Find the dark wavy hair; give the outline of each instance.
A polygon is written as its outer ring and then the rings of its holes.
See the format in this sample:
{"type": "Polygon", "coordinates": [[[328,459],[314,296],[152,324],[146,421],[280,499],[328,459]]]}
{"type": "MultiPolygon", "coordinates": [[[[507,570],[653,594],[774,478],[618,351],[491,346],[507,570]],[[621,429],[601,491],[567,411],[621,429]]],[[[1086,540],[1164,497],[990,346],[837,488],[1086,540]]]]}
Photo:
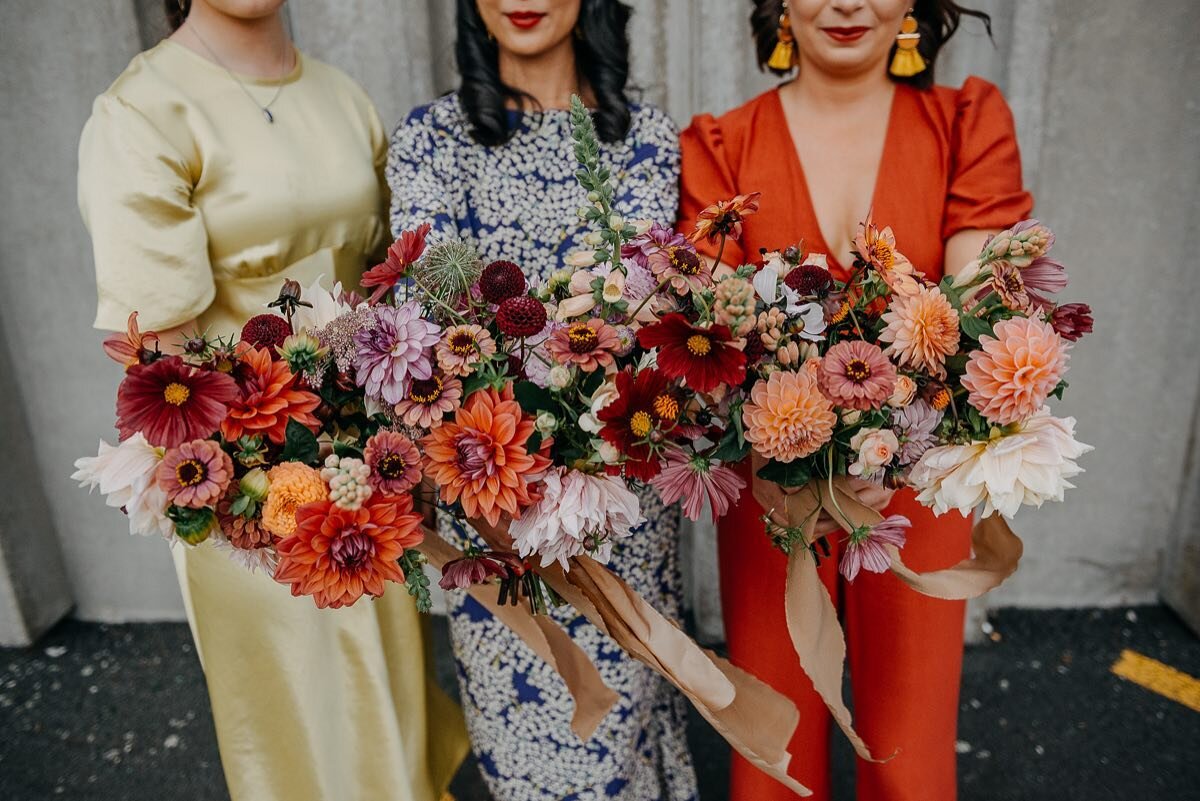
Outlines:
{"type": "MultiPolygon", "coordinates": [[[[989,14],[962,6],[950,0],[914,0],[913,13],[918,22],[919,41],[918,50],[927,63],[927,70],[910,77],[890,76],[893,81],[910,84],[923,89],[933,86],[936,60],[941,49],[958,28],[963,16],[970,16],[982,21],[990,38],[992,36],[991,19],[989,14]]],[[[783,9],[783,0],[751,0],[754,9],[750,17],[760,69],[782,75],[788,72],[770,69],[767,64],[778,41],[779,20],[783,9]]]]}
{"type": "Polygon", "coordinates": [[[169,28],[173,32],[177,30],[183,23],[190,12],[191,0],[164,0],[165,12],[169,28]]]}
{"type": "MultiPolygon", "coordinates": [[[[616,142],[624,139],[630,129],[631,113],[626,91],[629,74],[629,42],[627,28],[632,9],[618,0],[582,0],[574,44],[577,72],[595,98],[594,122],[600,139],[606,142],[616,142]]],[[[459,96],[470,124],[470,133],[475,140],[487,146],[505,144],[514,134],[507,107],[509,101],[536,106],[536,101],[524,91],[504,84],[499,73],[499,50],[496,41],[491,39],[474,0],[457,0],[456,58],[461,80],[459,96]]]]}

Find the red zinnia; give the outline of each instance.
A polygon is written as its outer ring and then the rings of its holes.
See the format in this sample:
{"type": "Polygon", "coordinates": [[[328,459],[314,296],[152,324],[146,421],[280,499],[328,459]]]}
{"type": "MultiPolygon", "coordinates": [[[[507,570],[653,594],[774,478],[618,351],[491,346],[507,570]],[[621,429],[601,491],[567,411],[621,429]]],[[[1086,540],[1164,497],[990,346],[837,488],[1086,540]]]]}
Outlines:
{"type": "Polygon", "coordinates": [[[363,287],[377,287],[369,299],[369,303],[375,304],[403,278],[407,269],[419,260],[425,249],[427,236],[432,227],[426,222],[413,231],[402,232],[399,238],[389,247],[385,261],[366,272],[360,281],[363,287]]]}
{"type": "Polygon", "coordinates": [[[675,427],[681,410],[679,402],[666,375],[659,370],[647,369],[639,372],[635,378],[629,370],[616,374],[615,385],[618,393],[617,398],[595,415],[604,425],[600,432],[601,437],[616,447],[626,457],[625,466],[627,476],[647,482],[661,472],[660,448],[650,443],[651,436],[657,430],[669,430],[675,427]]]}
{"type": "Polygon", "coordinates": [[[174,448],[185,442],[211,437],[221,425],[229,411],[228,405],[237,400],[239,394],[237,384],[228,375],[204,370],[188,365],[179,356],[168,356],[145,365],[139,364],[130,367],[118,390],[117,403],[117,426],[122,442],[140,431],[150,444],[157,447],[174,448]]]}
{"type": "Polygon", "coordinates": [[[739,385],[746,379],[746,356],[742,351],[728,344],[732,338],[730,330],[721,324],[703,328],[692,326],[682,314],[672,313],[665,316],[657,323],[641,329],[638,333],[639,343],[646,349],[658,347],[658,368],[669,378],[684,378],[690,387],[701,393],[711,392],[722,384],[739,385]]]}
{"type": "Polygon", "coordinates": [[[274,576],[277,581],[290,585],[293,596],[312,595],[318,608],[338,608],[353,604],[365,594],[376,598],[383,594],[386,580],[403,584],[406,577],[397,563],[407,549],[419,545],[424,537],[420,516],[412,513],[411,495],[372,498],[356,510],[344,509],[327,500],[305,505],[296,510],[296,530],[277,544],[280,561],[274,576]]]}
{"type": "Polygon", "coordinates": [[[221,434],[227,442],[233,442],[243,435],[264,435],[276,444],[284,444],[289,418],[313,429],[319,427],[319,420],[311,413],[321,404],[321,399],[315,394],[296,388],[297,379],[284,360],[273,361],[267,349],[244,348],[240,354],[241,362],[248,374],[242,385],[242,398],[231,404],[227,417],[221,426],[221,434]]]}

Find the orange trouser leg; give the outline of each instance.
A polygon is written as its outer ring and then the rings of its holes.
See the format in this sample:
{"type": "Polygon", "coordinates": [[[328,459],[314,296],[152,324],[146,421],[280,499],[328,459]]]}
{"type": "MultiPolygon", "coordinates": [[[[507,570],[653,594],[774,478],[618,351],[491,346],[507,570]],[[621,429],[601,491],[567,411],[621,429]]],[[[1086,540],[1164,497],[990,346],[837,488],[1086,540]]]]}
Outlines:
{"type": "MultiPolygon", "coordinates": [[[[844,628],[846,632],[857,729],[877,757],[897,756],[883,764],[858,761],[857,792],[858,801],[953,801],[956,797],[956,729],[963,649],[965,603],[933,599],[913,591],[891,574],[860,574],[853,583],[843,587],[844,628]]],[[[917,503],[911,492],[898,493],[886,513],[906,515],[913,523],[903,553],[906,564],[920,572],[947,567],[970,555],[970,521],[954,514],[935,519],[931,511],[917,503]]]]}
{"type": "MultiPolygon", "coordinates": [[[[786,625],[784,598],[786,578],[786,557],[771,545],[760,519],[761,511],[747,488],[740,501],[720,522],[718,540],[723,614],[730,660],[792,699],[800,711],[800,722],[788,750],[794,755],[788,773],[814,791],[813,801],[828,801],[831,792],[829,768],[829,739],[830,715],[806,676],[801,670],[786,625]]],[[[729,797],[731,801],[795,801],[797,796],[735,753],[733,758],[729,797]]],[[[835,602],[837,589],[835,565],[822,563],[822,575],[827,587],[832,585],[835,602]]]]}

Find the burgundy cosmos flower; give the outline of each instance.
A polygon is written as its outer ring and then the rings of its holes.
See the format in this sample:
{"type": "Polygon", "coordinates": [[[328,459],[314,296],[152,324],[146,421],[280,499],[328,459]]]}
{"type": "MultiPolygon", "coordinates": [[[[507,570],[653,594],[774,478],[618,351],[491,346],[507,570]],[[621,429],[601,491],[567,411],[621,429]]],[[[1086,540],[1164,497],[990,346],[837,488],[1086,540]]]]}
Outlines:
{"type": "Polygon", "coordinates": [[[732,338],[730,330],[721,324],[703,328],[692,326],[682,314],[672,313],[665,316],[657,323],[641,329],[638,333],[639,343],[646,348],[658,348],[658,367],[667,378],[684,378],[690,388],[703,393],[711,392],[723,384],[738,386],[746,379],[746,356],[742,351],[728,344],[732,338]]]}
{"type": "Polygon", "coordinates": [[[117,427],[122,441],[140,431],[152,446],[174,448],[185,442],[210,438],[218,429],[228,414],[228,405],[239,399],[240,393],[236,382],[226,374],[202,370],[188,365],[179,356],[168,356],[145,365],[132,365],[117,391],[117,427]]]}
{"type": "Polygon", "coordinates": [[[605,425],[599,433],[602,438],[616,447],[626,459],[624,466],[629,477],[645,481],[654,478],[661,470],[660,446],[651,443],[653,435],[657,432],[674,428],[679,418],[682,404],[673,392],[668,377],[659,370],[647,369],[639,372],[636,377],[628,370],[617,374],[615,380],[618,397],[597,414],[597,419],[605,425]]]}
{"type": "Polygon", "coordinates": [[[364,288],[376,287],[369,299],[369,303],[375,304],[402,279],[407,269],[421,258],[426,246],[426,238],[432,227],[426,222],[414,230],[402,232],[394,244],[389,247],[385,261],[365,273],[360,282],[364,288]]]}

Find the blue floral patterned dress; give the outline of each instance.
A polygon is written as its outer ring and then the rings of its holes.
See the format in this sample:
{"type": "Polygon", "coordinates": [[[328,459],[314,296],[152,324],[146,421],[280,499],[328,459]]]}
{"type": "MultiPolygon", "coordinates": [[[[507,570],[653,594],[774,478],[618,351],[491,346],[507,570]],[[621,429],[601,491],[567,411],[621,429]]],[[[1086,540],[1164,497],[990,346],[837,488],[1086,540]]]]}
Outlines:
{"type": "MultiPolygon", "coordinates": [[[[620,694],[619,702],[586,744],[569,729],[573,704],[559,676],[466,593],[451,593],[451,629],[468,728],[485,779],[496,801],[684,801],[699,798],[685,735],[686,710],[682,696],[650,669],[633,661],[568,605],[551,612],[595,662],[605,683],[620,694]]],[[[568,111],[524,115],[512,140],[499,147],[485,147],[472,140],[457,94],[414,110],[392,137],[387,174],[392,193],[391,227],[395,234],[430,221],[433,241],[457,237],[476,244],[485,260],[507,259],[518,263],[532,280],[546,279],[588,232],[576,211],[587,199],[577,183],[568,111]]],[[[602,161],[612,172],[618,190],[617,210],[627,217],[673,223],[677,211],[679,166],[678,133],[669,119],[653,106],[635,105],[631,129],[624,142],[602,146],[602,161]]],[[[667,617],[679,619],[681,586],[678,556],[679,509],[666,510],[652,490],[639,493],[647,525],[615,545],[610,566],[667,617]]]]}

